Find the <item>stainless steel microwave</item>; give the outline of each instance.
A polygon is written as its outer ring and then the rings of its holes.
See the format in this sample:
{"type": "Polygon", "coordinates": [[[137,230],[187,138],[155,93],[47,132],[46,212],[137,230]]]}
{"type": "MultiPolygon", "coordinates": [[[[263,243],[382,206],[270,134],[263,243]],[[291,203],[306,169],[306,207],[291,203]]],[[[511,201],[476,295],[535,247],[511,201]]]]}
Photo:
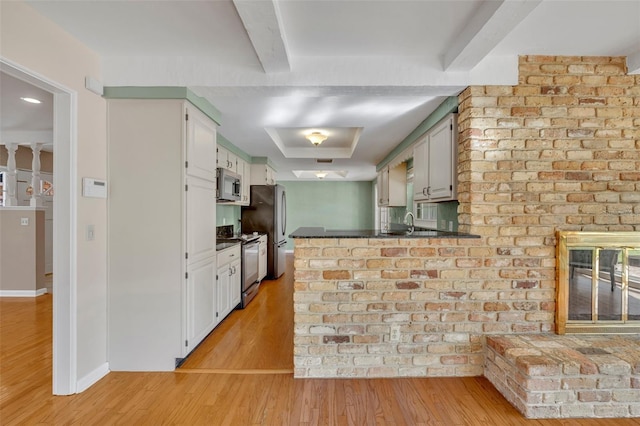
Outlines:
{"type": "Polygon", "coordinates": [[[217,201],[239,201],[241,198],[241,180],[239,175],[223,168],[217,168],[217,184],[216,197],[217,201]]]}

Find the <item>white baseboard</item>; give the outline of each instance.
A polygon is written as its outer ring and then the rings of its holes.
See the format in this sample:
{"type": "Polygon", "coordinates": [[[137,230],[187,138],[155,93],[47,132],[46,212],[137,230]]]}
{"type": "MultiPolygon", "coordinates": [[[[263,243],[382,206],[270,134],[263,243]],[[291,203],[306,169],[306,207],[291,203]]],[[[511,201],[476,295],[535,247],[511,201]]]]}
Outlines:
{"type": "Polygon", "coordinates": [[[47,288],[43,288],[35,290],[0,290],[0,297],[36,297],[47,293],[47,288]]]}
{"type": "Polygon", "coordinates": [[[108,363],[105,363],[100,366],[88,374],[78,380],[76,386],[76,393],[80,393],[84,391],[104,377],[110,372],[108,363]]]}

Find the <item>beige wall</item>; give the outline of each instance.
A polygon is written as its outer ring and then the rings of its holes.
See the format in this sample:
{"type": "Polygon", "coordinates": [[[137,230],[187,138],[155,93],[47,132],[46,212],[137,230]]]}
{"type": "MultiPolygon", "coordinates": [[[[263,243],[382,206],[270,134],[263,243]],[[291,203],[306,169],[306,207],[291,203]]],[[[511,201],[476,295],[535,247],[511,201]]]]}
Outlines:
{"type": "Polygon", "coordinates": [[[458,187],[460,230],[479,235],[480,239],[382,240],[299,239],[295,243],[295,373],[297,377],[481,375],[484,335],[553,332],[556,282],[556,230],[640,231],[640,76],[627,76],[624,58],[527,56],[521,58],[518,86],[473,86],[459,95],[459,182],[458,187]],[[392,324],[400,325],[400,342],[388,341],[392,324]]]}
{"type": "Polygon", "coordinates": [[[101,80],[101,64],[98,56],[67,33],[22,2],[2,2],[0,4],[0,54],[5,58],[68,88],[77,92],[77,186],[78,190],[77,221],[78,236],[77,257],[77,339],[78,379],[82,378],[106,363],[106,200],[81,197],[81,177],[106,178],[106,101],[84,88],[85,75],[101,80]],[[85,231],[88,224],[95,225],[95,241],[85,241],[85,231]]]}
{"type": "MultiPolygon", "coordinates": [[[[32,170],[32,161],[33,157],[31,149],[29,147],[19,146],[16,155],[16,167],[19,169],[28,170],[32,170]]],[[[53,172],[53,152],[41,151],[40,155],[41,167],[41,171],[46,172],[53,172]]],[[[0,145],[0,166],[6,166],[7,164],[8,153],[5,146],[0,145]]]]}
{"type": "Polygon", "coordinates": [[[0,290],[21,291],[34,291],[45,287],[44,248],[44,216],[44,210],[4,208],[0,208],[0,253],[0,290]],[[21,225],[21,218],[25,218],[29,221],[27,226],[21,225]]]}

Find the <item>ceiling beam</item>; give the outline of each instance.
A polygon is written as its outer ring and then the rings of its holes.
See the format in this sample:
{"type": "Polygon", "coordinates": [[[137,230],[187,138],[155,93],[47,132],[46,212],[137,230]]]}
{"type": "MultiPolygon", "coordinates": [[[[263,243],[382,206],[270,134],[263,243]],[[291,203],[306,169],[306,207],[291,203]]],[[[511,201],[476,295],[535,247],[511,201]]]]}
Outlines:
{"type": "Polygon", "coordinates": [[[640,74],[640,51],[637,51],[627,56],[627,60],[628,74],[640,74]]]}
{"type": "Polygon", "coordinates": [[[483,2],[478,11],[467,25],[464,30],[452,44],[444,58],[444,71],[468,71],[472,69],[485,58],[488,53],[496,46],[524,19],[540,4],[543,0],[503,0],[483,2]]]}
{"type": "Polygon", "coordinates": [[[281,22],[278,0],[266,0],[262,1],[248,0],[232,0],[239,15],[265,73],[289,72],[291,70],[288,55],[284,32],[281,22]]]}

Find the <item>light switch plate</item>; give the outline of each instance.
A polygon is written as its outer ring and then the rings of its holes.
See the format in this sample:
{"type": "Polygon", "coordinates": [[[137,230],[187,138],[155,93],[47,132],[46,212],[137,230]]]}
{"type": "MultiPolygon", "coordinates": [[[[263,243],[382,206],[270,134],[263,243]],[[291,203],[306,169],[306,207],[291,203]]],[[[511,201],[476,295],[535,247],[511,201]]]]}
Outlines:
{"type": "Polygon", "coordinates": [[[28,226],[29,224],[29,218],[21,218],[21,220],[20,224],[23,226],[28,226]]]}

